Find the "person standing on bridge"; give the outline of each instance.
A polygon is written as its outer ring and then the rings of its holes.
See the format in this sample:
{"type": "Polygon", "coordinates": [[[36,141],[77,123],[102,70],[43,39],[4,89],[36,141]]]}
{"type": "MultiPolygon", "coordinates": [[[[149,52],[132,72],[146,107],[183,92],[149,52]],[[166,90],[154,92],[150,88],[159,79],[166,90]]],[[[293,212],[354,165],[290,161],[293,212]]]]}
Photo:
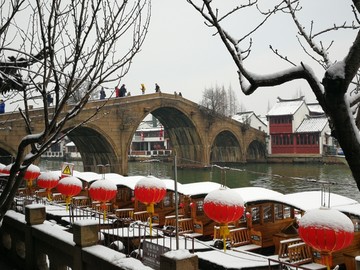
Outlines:
{"type": "Polygon", "coordinates": [[[0,114],[1,114],[5,113],[5,103],[1,98],[0,103],[0,114]]]}
{"type": "Polygon", "coordinates": [[[123,84],[120,89],[120,97],[125,97],[125,96],[127,92],[126,87],[125,89],[125,84],[123,84]]]}
{"type": "Polygon", "coordinates": [[[100,93],[100,98],[101,100],[106,98],[106,94],[103,87],[102,86],[100,93]]]}
{"type": "Polygon", "coordinates": [[[141,84],[141,88],[142,94],[145,94],[145,91],[146,89],[144,84],[141,84]]]}
{"type": "Polygon", "coordinates": [[[155,91],[156,93],[160,93],[161,92],[160,87],[156,82],[155,85],[155,91]]]}

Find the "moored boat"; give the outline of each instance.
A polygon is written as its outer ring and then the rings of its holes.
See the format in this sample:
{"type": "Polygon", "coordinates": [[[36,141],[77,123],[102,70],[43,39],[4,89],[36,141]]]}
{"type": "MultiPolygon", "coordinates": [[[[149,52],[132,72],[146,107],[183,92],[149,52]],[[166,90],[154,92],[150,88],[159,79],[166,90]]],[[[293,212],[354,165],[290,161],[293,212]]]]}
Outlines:
{"type": "MultiPolygon", "coordinates": [[[[355,255],[359,255],[360,237],[358,225],[360,221],[360,205],[357,201],[335,194],[321,191],[301,192],[290,194],[285,194],[259,187],[246,187],[233,189],[244,199],[245,214],[237,221],[229,225],[231,234],[228,239],[229,248],[236,252],[250,251],[264,256],[279,255],[281,251],[281,244],[291,239],[295,239],[299,237],[297,229],[298,221],[305,212],[326,204],[346,214],[354,222],[355,234],[352,244],[348,247],[332,254],[332,266],[349,264],[353,263],[355,255]]],[[[165,198],[155,206],[155,223],[160,227],[174,225],[176,207],[177,206],[182,230],[186,229],[182,234],[196,233],[196,237],[204,240],[221,238],[216,223],[207,217],[203,211],[204,199],[208,193],[219,188],[220,184],[212,182],[202,182],[187,184],[177,183],[177,190],[179,198],[179,205],[175,205],[175,182],[171,179],[163,179],[167,190],[165,198]]],[[[106,174],[82,173],[74,171],[74,175],[83,181],[84,188],[78,198],[86,199],[88,207],[96,209],[96,203],[89,198],[88,189],[94,181],[102,179],[114,182],[118,189],[117,195],[109,204],[109,211],[119,218],[128,219],[133,221],[138,218],[143,221],[147,221],[146,205],[136,200],[134,196],[134,189],[137,182],[146,176],[123,176],[115,174],[106,174]],[[140,214],[144,215],[140,219],[140,214]]],[[[322,262],[320,252],[315,252],[314,262],[322,262]]]]}

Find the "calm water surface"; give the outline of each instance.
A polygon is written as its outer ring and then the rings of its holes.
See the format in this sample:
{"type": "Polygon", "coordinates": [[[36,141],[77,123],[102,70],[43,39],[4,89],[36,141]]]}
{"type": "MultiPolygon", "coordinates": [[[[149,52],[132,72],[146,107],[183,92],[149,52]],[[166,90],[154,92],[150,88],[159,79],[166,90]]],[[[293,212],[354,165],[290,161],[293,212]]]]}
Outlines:
{"type": "MultiPolygon", "coordinates": [[[[349,197],[360,201],[360,192],[357,187],[349,169],[346,165],[302,164],[248,164],[244,165],[228,165],[229,169],[223,170],[219,168],[215,167],[207,169],[178,169],[177,174],[178,183],[186,183],[206,181],[211,181],[224,184],[231,188],[253,186],[268,188],[283,193],[290,193],[300,191],[320,190],[322,186],[321,182],[330,182],[330,190],[335,193],[349,197]]],[[[133,162],[129,162],[129,175],[146,175],[151,174],[157,177],[174,179],[173,163],[153,162],[154,163],[133,162]]],[[[61,162],[44,161],[39,166],[51,170],[59,170],[61,167],[61,162]]],[[[82,163],[73,162],[76,170],[82,171],[82,163]]]]}

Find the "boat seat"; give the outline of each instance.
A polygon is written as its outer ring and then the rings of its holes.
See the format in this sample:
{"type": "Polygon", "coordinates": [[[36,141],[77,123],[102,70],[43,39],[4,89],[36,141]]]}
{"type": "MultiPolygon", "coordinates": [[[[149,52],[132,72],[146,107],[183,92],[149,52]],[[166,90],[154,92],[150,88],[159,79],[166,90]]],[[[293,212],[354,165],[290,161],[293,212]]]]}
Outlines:
{"type": "Polygon", "coordinates": [[[136,221],[148,222],[149,217],[149,213],[146,211],[138,211],[133,213],[133,219],[136,221]]]}
{"type": "Polygon", "coordinates": [[[301,266],[302,269],[327,269],[327,267],[326,266],[321,264],[315,263],[313,261],[312,253],[310,247],[305,244],[304,242],[300,242],[300,243],[293,244],[288,246],[289,263],[295,266],[301,266]]]}
{"type": "Polygon", "coordinates": [[[230,230],[230,243],[231,247],[237,247],[245,245],[251,244],[250,232],[248,228],[236,228],[230,230]]]}
{"type": "Polygon", "coordinates": [[[281,240],[280,243],[278,255],[279,259],[287,259],[289,258],[288,251],[288,246],[291,245],[303,242],[301,238],[291,238],[289,239],[281,240]]]}
{"type": "Polygon", "coordinates": [[[134,208],[119,208],[121,209],[116,209],[115,211],[115,215],[120,219],[132,219],[134,215],[134,208]]]}

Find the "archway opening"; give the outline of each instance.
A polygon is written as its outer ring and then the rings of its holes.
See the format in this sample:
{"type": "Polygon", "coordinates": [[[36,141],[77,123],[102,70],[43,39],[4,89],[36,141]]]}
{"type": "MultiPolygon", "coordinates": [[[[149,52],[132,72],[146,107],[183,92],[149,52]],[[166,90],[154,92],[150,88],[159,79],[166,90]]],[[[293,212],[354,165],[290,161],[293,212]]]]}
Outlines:
{"type": "Polygon", "coordinates": [[[173,154],[174,149],[177,156],[178,164],[180,166],[188,166],[192,167],[202,165],[203,158],[201,154],[203,149],[199,135],[193,123],[186,114],[175,108],[171,107],[161,107],[151,112],[151,114],[156,120],[151,121],[158,121],[156,127],[149,127],[149,130],[147,131],[139,126],[135,132],[134,138],[137,146],[134,145],[134,139],[130,148],[130,153],[135,149],[146,149],[151,158],[164,156],[169,157],[173,154]],[[139,147],[139,140],[143,140],[142,147],[139,147]]]}
{"type": "Polygon", "coordinates": [[[246,157],[247,161],[254,162],[264,162],[266,159],[266,145],[256,140],[255,140],[251,142],[247,150],[246,157]]]}
{"type": "Polygon", "coordinates": [[[223,131],[217,135],[215,140],[211,148],[210,159],[211,163],[222,163],[222,162],[226,163],[231,162],[238,163],[242,161],[242,153],[240,145],[237,139],[234,134],[229,131],[223,131]]]}

